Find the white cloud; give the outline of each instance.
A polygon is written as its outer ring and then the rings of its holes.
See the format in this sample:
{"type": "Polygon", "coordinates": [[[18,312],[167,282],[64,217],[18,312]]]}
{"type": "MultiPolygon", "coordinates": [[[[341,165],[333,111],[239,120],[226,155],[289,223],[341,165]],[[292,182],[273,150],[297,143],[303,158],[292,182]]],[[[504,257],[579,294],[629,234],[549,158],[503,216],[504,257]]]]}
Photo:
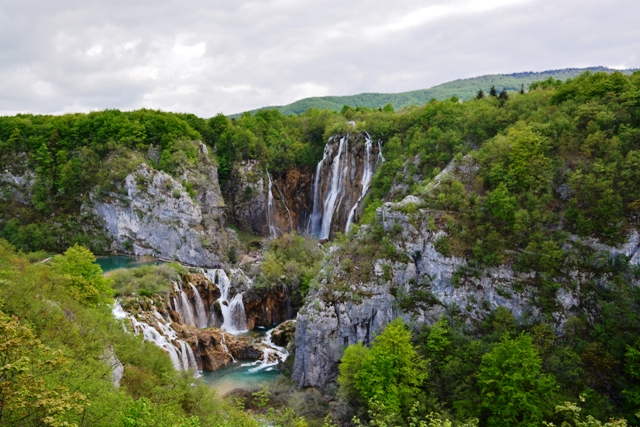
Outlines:
{"type": "Polygon", "coordinates": [[[30,0],[26,2],[4,2],[0,7],[0,112],[11,113],[23,111],[55,113],[113,108],[129,109],[145,107],[192,112],[207,118],[221,111],[228,114],[268,105],[280,105],[308,96],[356,94],[360,92],[395,92],[424,88],[458,78],[487,74],[593,65],[640,66],[640,31],[636,17],[640,7],[636,0],[597,1],[509,0],[397,0],[390,2],[379,0],[312,0],[228,1],[216,0],[143,0],[135,2],[117,0],[86,2],[79,0],[30,0]]]}

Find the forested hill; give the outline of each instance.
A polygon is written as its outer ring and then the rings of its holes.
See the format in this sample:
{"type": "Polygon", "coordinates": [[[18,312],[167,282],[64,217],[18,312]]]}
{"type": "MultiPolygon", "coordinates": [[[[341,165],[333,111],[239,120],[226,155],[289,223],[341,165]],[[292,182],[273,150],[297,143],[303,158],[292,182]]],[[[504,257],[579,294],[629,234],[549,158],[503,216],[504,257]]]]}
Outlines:
{"type": "MultiPolygon", "coordinates": [[[[507,74],[493,74],[464,79],[459,79],[429,88],[399,93],[365,93],[348,96],[332,96],[304,98],[287,105],[266,107],[251,111],[252,114],[261,109],[276,109],[286,115],[293,115],[300,114],[310,108],[325,109],[332,111],[340,111],[344,105],[355,107],[381,108],[390,103],[396,110],[411,105],[422,105],[434,98],[440,100],[447,99],[454,96],[464,100],[470,99],[477,94],[478,90],[482,90],[487,94],[493,85],[498,90],[517,91],[523,86],[527,89],[531,83],[551,78],[564,81],[578,76],[582,72],[589,70],[594,72],[601,71],[610,73],[617,70],[605,67],[599,66],[598,67],[576,68],[570,68],[537,72],[522,72],[507,74]]],[[[634,70],[623,70],[624,74],[631,74],[634,70]]],[[[242,114],[233,114],[230,118],[238,117],[242,114]]]]}

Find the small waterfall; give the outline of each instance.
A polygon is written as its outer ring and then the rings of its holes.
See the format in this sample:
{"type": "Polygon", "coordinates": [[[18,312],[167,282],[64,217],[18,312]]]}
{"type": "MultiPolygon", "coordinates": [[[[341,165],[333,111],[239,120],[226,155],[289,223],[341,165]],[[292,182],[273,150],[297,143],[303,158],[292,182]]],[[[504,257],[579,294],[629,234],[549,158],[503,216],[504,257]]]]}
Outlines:
{"type": "Polygon", "coordinates": [[[196,326],[195,320],[192,307],[188,297],[182,288],[182,284],[178,285],[175,281],[173,282],[175,294],[180,298],[178,299],[174,298],[174,308],[178,313],[183,323],[192,326],[196,326]]]}
{"type": "Polygon", "coordinates": [[[199,328],[207,328],[207,319],[205,307],[198,290],[191,282],[189,284],[194,294],[195,304],[196,311],[198,320],[198,324],[197,324],[199,328]]]}
{"type": "Polygon", "coordinates": [[[365,159],[362,180],[362,184],[361,193],[356,202],[350,211],[346,224],[345,233],[348,232],[353,221],[356,210],[365,196],[369,188],[373,174],[373,167],[370,160],[372,147],[372,142],[369,136],[367,134],[365,145],[365,159]]]}
{"type": "Polygon", "coordinates": [[[289,355],[287,350],[274,344],[271,339],[272,330],[269,330],[262,341],[263,349],[263,355],[262,360],[258,360],[254,362],[241,365],[244,366],[256,366],[248,370],[249,373],[254,373],[263,370],[269,371],[273,369],[273,367],[286,360],[289,355]]]}
{"type": "MultiPolygon", "coordinates": [[[[213,270],[203,270],[204,276],[216,284],[220,290],[221,295],[217,302],[219,304],[222,315],[222,324],[221,329],[229,332],[235,335],[246,331],[246,316],[241,292],[237,294],[229,302],[230,296],[230,290],[231,284],[230,280],[224,271],[220,269],[213,270]]],[[[215,320],[213,315],[211,320],[215,320]]]]}
{"type": "Polygon", "coordinates": [[[153,315],[156,319],[155,323],[159,329],[143,321],[140,321],[133,316],[124,311],[119,302],[116,301],[112,310],[112,314],[118,319],[123,320],[127,319],[131,322],[135,334],[142,334],[144,340],[152,343],[168,353],[173,365],[176,370],[186,370],[191,369],[194,371],[194,375],[198,375],[198,370],[196,360],[192,350],[186,342],[177,339],[177,333],[154,307],[153,315]],[[175,341],[178,345],[176,347],[175,341]]]}
{"type": "Polygon", "coordinates": [[[269,181],[268,190],[268,195],[267,212],[269,232],[270,237],[274,238],[277,237],[277,229],[275,225],[274,212],[274,199],[272,189],[273,184],[269,173],[267,171],[268,183],[269,181]]]}
{"type": "Polygon", "coordinates": [[[223,348],[223,349],[231,358],[233,362],[236,362],[236,360],[230,352],[227,346],[225,336],[223,331],[221,334],[221,338],[222,336],[220,343],[223,348]]]}

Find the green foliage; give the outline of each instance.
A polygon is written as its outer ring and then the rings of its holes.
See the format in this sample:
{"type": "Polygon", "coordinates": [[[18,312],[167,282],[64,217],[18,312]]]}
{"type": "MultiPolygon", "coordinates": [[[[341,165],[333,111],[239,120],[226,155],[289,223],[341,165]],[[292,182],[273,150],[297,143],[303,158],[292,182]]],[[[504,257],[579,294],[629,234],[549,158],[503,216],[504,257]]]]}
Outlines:
{"type": "MultiPolygon", "coordinates": [[[[477,95],[478,87],[488,91],[491,86],[502,87],[509,91],[517,91],[532,84],[534,89],[541,85],[533,83],[550,78],[553,82],[575,77],[586,70],[573,68],[540,72],[528,72],[503,75],[488,75],[448,82],[428,89],[392,94],[366,93],[349,96],[333,96],[306,98],[287,105],[274,108],[286,115],[300,114],[311,108],[339,111],[347,106],[365,107],[371,109],[382,108],[389,104],[397,110],[414,105],[423,105],[432,99],[443,100],[456,96],[461,99],[468,100],[477,95]]],[[[615,70],[595,66],[592,71],[602,71],[611,73],[615,70]]],[[[265,107],[271,110],[275,107],[265,107]]],[[[251,113],[255,113],[261,110],[255,110],[251,113]]],[[[231,117],[239,117],[239,114],[231,117]]]]}
{"type": "Polygon", "coordinates": [[[376,402],[384,406],[388,412],[392,414],[403,413],[408,414],[412,404],[420,392],[419,388],[427,377],[425,363],[418,355],[416,350],[411,342],[411,334],[400,317],[388,325],[382,333],[376,337],[369,350],[359,343],[347,348],[341,361],[339,383],[350,397],[356,393],[363,402],[376,402]]]}
{"type": "Polygon", "coordinates": [[[175,263],[170,264],[152,265],[145,265],[135,268],[127,268],[115,270],[109,273],[108,276],[113,282],[112,286],[116,296],[129,296],[133,295],[150,296],[157,294],[166,294],[171,291],[172,281],[177,280],[179,276],[186,273],[187,269],[179,264],[175,263]]]}
{"type": "Polygon", "coordinates": [[[542,362],[534,347],[530,336],[523,334],[512,340],[508,335],[504,335],[500,343],[490,352],[483,356],[482,363],[478,373],[478,379],[484,399],[483,406],[488,412],[487,426],[538,426],[542,421],[556,387],[554,377],[541,372],[542,362]]]}
{"type": "Polygon", "coordinates": [[[264,256],[264,261],[256,281],[257,288],[289,286],[292,292],[297,292],[301,298],[308,293],[311,280],[315,277],[319,269],[319,264],[323,256],[316,239],[306,238],[297,234],[287,234],[279,238],[271,240],[264,256]]]}
{"type": "Polygon", "coordinates": [[[55,427],[70,426],[66,421],[68,413],[80,413],[87,405],[85,396],[77,392],[71,392],[69,388],[55,383],[55,371],[62,372],[68,369],[69,362],[60,351],[55,351],[44,345],[34,335],[30,327],[21,323],[16,317],[9,317],[0,310],[0,392],[2,407],[0,414],[0,425],[7,426],[17,425],[26,426],[41,425],[55,427]]]}
{"type": "Polygon", "coordinates": [[[96,259],[94,255],[87,249],[77,244],[70,248],[62,255],[56,256],[51,263],[52,270],[61,277],[69,288],[76,299],[85,304],[94,304],[110,302],[113,292],[111,287],[112,281],[102,275],[102,271],[99,265],[95,263],[96,259]]]}

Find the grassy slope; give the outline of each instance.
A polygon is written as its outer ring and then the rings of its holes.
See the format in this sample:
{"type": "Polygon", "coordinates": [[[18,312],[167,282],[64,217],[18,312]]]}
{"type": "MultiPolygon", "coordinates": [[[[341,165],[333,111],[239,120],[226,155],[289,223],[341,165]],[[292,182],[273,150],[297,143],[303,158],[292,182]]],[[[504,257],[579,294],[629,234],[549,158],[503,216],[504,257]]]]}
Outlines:
{"type": "MultiPolygon", "coordinates": [[[[422,105],[434,98],[440,100],[449,98],[453,96],[466,100],[472,98],[481,89],[487,94],[492,85],[499,91],[503,89],[515,91],[520,89],[523,83],[527,88],[532,82],[545,80],[551,77],[555,79],[564,80],[575,77],[587,70],[612,72],[616,70],[604,67],[591,67],[587,68],[571,68],[538,72],[526,72],[496,75],[487,75],[465,79],[461,79],[446,83],[427,89],[398,93],[365,93],[349,96],[330,96],[305,98],[284,106],[265,107],[260,109],[270,109],[274,108],[286,115],[300,114],[310,108],[326,109],[335,111],[339,111],[344,105],[374,108],[379,108],[391,103],[396,110],[411,105],[422,105]]],[[[633,70],[626,70],[622,72],[630,74],[633,70]]],[[[238,117],[242,114],[228,116],[232,118],[238,117]]],[[[259,109],[250,111],[254,113],[259,109]]]]}

